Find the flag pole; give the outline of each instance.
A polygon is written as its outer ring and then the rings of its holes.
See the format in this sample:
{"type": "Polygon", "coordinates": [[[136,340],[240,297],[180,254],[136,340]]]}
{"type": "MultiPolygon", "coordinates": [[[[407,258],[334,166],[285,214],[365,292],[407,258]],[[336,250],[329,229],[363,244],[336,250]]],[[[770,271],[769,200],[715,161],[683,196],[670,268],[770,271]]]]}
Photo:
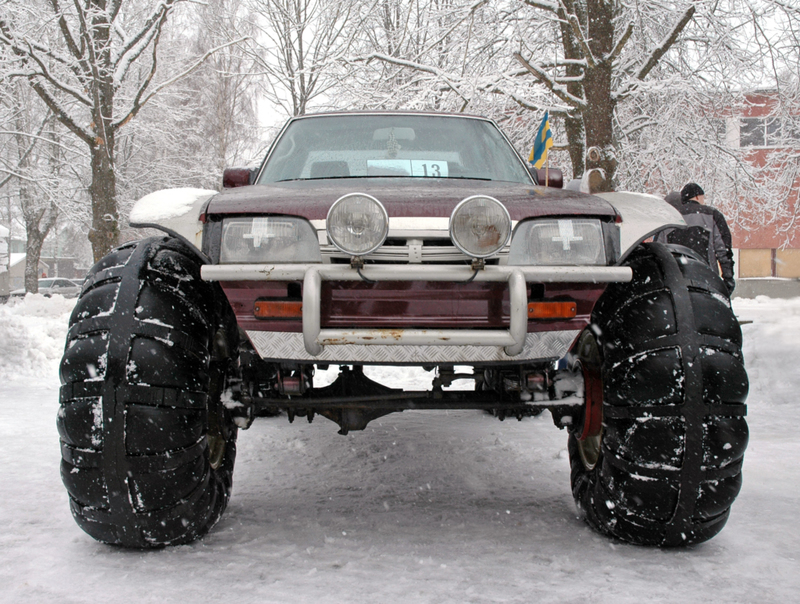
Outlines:
{"type": "Polygon", "coordinates": [[[546,166],[545,170],[546,182],[545,186],[549,188],[549,154],[548,152],[546,159],[546,166]]]}

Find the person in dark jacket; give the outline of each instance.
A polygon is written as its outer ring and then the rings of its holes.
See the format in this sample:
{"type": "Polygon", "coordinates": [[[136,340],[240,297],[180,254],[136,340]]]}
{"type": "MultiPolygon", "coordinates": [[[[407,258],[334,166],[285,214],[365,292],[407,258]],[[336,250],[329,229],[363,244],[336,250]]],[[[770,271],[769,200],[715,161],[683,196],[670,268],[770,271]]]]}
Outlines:
{"type": "Polygon", "coordinates": [[[717,269],[717,265],[730,295],[735,288],[733,255],[731,234],[723,214],[715,208],[704,205],[704,191],[697,183],[687,183],[680,192],[680,205],[674,205],[674,198],[669,200],[681,213],[688,226],[686,229],[670,229],[662,232],[656,237],[656,241],[676,244],[691,248],[704,258],[712,268],[717,269]]]}

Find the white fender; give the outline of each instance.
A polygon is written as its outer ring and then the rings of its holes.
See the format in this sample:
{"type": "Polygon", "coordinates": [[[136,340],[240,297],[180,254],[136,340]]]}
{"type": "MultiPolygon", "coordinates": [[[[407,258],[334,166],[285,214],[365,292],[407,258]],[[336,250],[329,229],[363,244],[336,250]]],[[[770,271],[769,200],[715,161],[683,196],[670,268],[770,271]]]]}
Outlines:
{"type": "Polygon", "coordinates": [[[202,234],[203,226],[199,219],[202,211],[209,199],[218,193],[212,190],[189,188],[176,188],[161,190],[147,195],[136,202],[131,212],[130,223],[132,227],[151,227],[158,226],[178,234],[199,250],[202,249],[202,234]]]}
{"type": "Polygon", "coordinates": [[[685,227],[686,223],[678,210],[659,197],[649,194],[626,192],[593,193],[607,201],[616,209],[622,219],[620,226],[620,242],[621,258],[624,259],[636,245],[664,228],[675,227],[685,227]]]}

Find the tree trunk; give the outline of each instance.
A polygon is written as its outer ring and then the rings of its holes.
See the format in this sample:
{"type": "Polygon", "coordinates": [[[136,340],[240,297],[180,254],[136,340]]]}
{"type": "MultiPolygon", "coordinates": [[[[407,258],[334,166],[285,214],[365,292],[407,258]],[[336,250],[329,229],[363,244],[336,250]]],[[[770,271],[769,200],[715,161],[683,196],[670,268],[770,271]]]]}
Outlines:
{"type": "Polygon", "coordinates": [[[45,237],[34,224],[30,222],[26,224],[26,235],[27,239],[26,246],[26,263],[24,275],[24,281],[25,291],[31,293],[38,293],[38,280],[41,276],[39,272],[39,264],[41,252],[45,237]]]}
{"type": "Polygon", "coordinates": [[[100,260],[119,244],[120,231],[119,226],[119,213],[116,195],[116,179],[113,158],[113,135],[109,137],[108,145],[98,142],[91,150],[92,183],[89,188],[92,205],[92,229],[89,235],[95,263],[100,260]]]}
{"type": "Polygon", "coordinates": [[[559,27],[564,58],[570,61],[585,61],[583,67],[573,62],[566,66],[566,76],[572,79],[567,83],[567,90],[572,97],[583,98],[587,105],[565,118],[565,126],[574,178],[580,178],[587,169],[602,168],[607,176],[601,187],[604,191],[612,189],[616,168],[614,145],[613,118],[616,105],[611,90],[613,60],[609,57],[614,45],[614,3],[606,0],[585,0],[566,3],[559,13],[560,18],[559,27]],[[591,57],[585,52],[585,48],[569,20],[569,15],[573,15],[591,52],[591,57]]]}
{"type": "MultiPolygon", "coordinates": [[[[582,116],[576,112],[573,116],[564,118],[565,128],[569,149],[570,160],[572,165],[573,178],[581,178],[585,168],[584,164],[586,145],[586,134],[582,116]]],[[[562,18],[559,24],[563,50],[565,59],[578,61],[583,58],[581,49],[568,22],[562,18]]],[[[566,76],[575,79],[567,84],[567,91],[576,98],[584,97],[583,84],[579,79],[583,73],[583,69],[577,65],[571,64],[566,67],[566,76]]],[[[581,21],[585,20],[585,16],[578,2],[574,7],[576,14],[581,21]]]]}
{"type": "MultiPolygon", "coordinates": [[[[24,283],[25,291],[31,293],[38,293],[39,263],[42,247],[45,240],[56,219],[57,209],[51,202],[42,202],[37,191],[32,190],[32,185],[26,180],[20,177],[18,195],[26,232],[26,260],[24,276],[24,283]]],[[[19,161],[17,166],[20,173],[25,173],[32,163],[32,158],[27,151],[28,143],[21,133],[25,132],[26,125],[23,117],[22,105],[14,104],[18,112],[14,121],[18,132],[15,136],[19,161]]],[[[15,101],[19,101],[19,97],[14,97],[15,101]]]]}
{"type": "MultiPolygon", "coordinates": [[[[92,176],[92,182],[89,188],[92,202],[92,229],[89,235],[95,263],[103,258],[114,248],[119,245],[120,232],[119,225],[119,213],[116,196],[116,181],[114,155],[115,147],[115,138],[113,125],[115,88],[112,80],[113,66],[110,38],[111,24],[106,13],[100,12],[93,18],[91,30],[98,49],[97,62],[102,68],[92,82],[94,105],[92,109],[94,137],[94,143],[90,148],[92,176]]],[[[106,0],[91,0],[91,2],[104,11],[106,7],[106,0]]]]}
{"type": "Polygon", "coordinates": [[[38,280],[41,276],[39,269],[39,263],[43,244],[57,217],[57,209],[52,204],[36,209],[32,192],[27,186],[22,185],[19,192],[26,232],[26,263],[24,277],[25,291],[31,293],[38,293],[38,280]]]}
{"type": "Polygon", "coordinates": [[[605,173],[605,179],[601,189],[607,191],[612,190],[617,165],[613,127],[613,118],[616,104],[611,97],[611,72],[610,65],[601,64],[586,72],[584,84],[587,105],[583,113],[583,120],[586,130],[586,169],[601,168],[605,173]]]}
{"type": "Polygon", "coordinates": [[[596,63],[585,72],[584,89],[587,105],[583,115],[583,120],[586,131],[587,161],[586,165],[587,169],[600,168],[605,171],[605,180],[601,186],[602,190],[609,191],[613,189],[614,179],[617,166],[613,125],[616,104],[612,94],[612,62],[610,55],[614,45],[614,3],[603,0],[588,0],[587,5],[588,27],[587,39],[596,63]],[[596,148],[596,153],[588,153],[592,148],[596,148]]]}

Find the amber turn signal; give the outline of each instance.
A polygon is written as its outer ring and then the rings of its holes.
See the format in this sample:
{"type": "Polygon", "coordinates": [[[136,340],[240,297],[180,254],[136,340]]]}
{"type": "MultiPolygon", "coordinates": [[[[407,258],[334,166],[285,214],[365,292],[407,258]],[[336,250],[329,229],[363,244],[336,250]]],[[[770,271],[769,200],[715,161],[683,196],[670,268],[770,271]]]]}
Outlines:
{"type": "Polygon", "coordinates": [[[254,303],[254,313],[255,317],[265,319],[298,319],[302,318],[302,301],[269,301],[261,300],[254,303]]]}
{"type": "Polygon", "coordinates": [[[577,306],[575,301],[558,301],[556,302],[530,302],[528,305],[528,319],[570,319],[575,317],[577,313],[577,306]]]}

